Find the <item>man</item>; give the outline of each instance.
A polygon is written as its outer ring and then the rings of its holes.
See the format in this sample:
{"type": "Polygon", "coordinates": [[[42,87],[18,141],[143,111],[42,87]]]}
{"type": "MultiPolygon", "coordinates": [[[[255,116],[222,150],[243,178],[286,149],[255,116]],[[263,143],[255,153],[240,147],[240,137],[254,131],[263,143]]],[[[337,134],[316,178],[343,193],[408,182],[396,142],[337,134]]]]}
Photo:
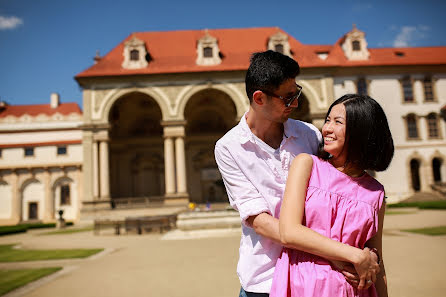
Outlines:
{"type": "Polygon", "coordinates": [[[242,236],[240,246],[240,254],[237,271],[241,284],[240,296],[269,296],[276,262],[281,252],[278,217],[280,210],[280,204],[284,191],[289,167],[294,157],[300,153],[316,154],[322,138],[318,129],[309,123],[288,119],[293,109],[297,107],[302,88],[294,80],[301,70],[296,61],[285,55],[270,50],[253,54],[245,79],[247,95],[250,101],[250,107],[238,124],[221,138],[215,145],[215,157],[225,185],[231,206],[239,212],[242,222],[242,236]]]}

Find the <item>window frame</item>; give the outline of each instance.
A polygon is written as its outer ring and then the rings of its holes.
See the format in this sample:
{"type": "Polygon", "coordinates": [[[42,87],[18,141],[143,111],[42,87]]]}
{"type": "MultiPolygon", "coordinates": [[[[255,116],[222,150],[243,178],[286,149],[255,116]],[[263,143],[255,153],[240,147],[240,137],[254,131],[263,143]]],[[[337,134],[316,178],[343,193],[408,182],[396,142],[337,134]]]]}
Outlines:
{"type": "Polygon", "coordinates": [[[421,140],[419,125],[419,118],[416,114],[412,113],[410,113],[405,116],[404,116],[406,131],[406,140],[408,141],[417,140],[421,140]],[[411,137],[410,134],[410,129],[409,120],[412,116],[413,117],[415,125],[415,129],[416,135],[415,137],[411,137]]]}
{"type": "Polygon", "coordinates": [[[57,146],[57,155],[59,156],[63,156],[68,154],[68,150],[67,146],[57,146]],[[59,150],[61,149],[65,149],[65,152],[63,153],[62,154],[59,150]]]}
{"type": "Polygon", "coordinates": [[[415,93],[414,86],[414,80],[411,76],[407,75],[408,76],[403,76],[400,80],[399,79],[400,83],[402,98],[402,103],[405,104],[412,104],[416,103],[415,93]],[[410,84],[412,95],[412,99],[413,100],[409,101],[406,100],[404,84],[405,81],[408,81],[410,84]]]}
{"type": "Polygon", "coordinates": [[[35,155],[35,148],[33,147],[24,147],[24,157],[27,158],[34,157],[35,155]],[[31,154],[27,154],[27,152],[31,152],[31,154]]]}
{"type": "Polygon", "coordinates": [[[427,75],[423,77],[422,82],[423,90],[423,94],[424,100],[423,98],[424,103],[429,103],[438,102],[435,90],[435,80],[431,75],[427,75]],[[426,81],[428,78],[430,83],[431,93],[432,99],[430,100],[426,100],[427,96],[426,95],[426,81]]]}
{"type": "Polygon", "coordinates": [[[441,124],[439,115],[433,112],[431,113],[430,113],[425,117],[426,121],[427,135],[428,139],[442,139],[441,127],[440,123],[441,124]],[[433,120],[434,124],[435,122],[436,136],[432,136],[431,133],[431,126],[430,124],[433,120]]]}

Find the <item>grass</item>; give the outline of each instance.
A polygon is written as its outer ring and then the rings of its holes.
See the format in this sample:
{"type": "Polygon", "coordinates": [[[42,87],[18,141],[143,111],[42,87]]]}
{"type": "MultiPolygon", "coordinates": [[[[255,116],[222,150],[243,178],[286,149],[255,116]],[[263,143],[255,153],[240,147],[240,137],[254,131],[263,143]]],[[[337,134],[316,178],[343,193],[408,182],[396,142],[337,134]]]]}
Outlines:
{"type": "Polygon", "coordinates": [[[89,227],[79,228],[70,228],[62,229],[54,231],[47,232],[39,234],[40,235],[55,235],[66,234],[70,234],[74,233],[91,231],[93,230],[93,226],[87,226],[89,227]]]}
{"type": "Polygon", "coordinates": [[[69,249],[47,250],[30,250],[14,249],[13,246],[15,245],[0,245],[0,262],[10,262],[27,261],[50,260],[62,259],[73,258],[85,258],[97,253],[104,249],[69,249]]]}
{"type": "Polygon", "coordinates": [[[391,215],[408,214],[412,214],[417,212],[416,210],[412,210],[408,211],[404,210],[399,211],[397,210],[386,210],[385,215],[391,215]]]}
{"type": "Polygon", "coordinates": [[[420,234],[422,234],[434,236],[446,235],[446,226],[438,226],[436,227],[431,227],[415,229],[406,229],[402,230],[402,231],[420,234]]]}
{"type": "Polygon", "coordinates": [[[0,295],[6,294],[8,292],[40,278],[46,276],[62,269],[61,267],[52,267],[50,268],[29,269],[9,270],[0,270],[0,295]]]}
{"type": "Polygon", "coordinates": [[[409,202],[404,202],[392,204],[388,204],[387,207],[390,208],[396,208],[413,207],[421,209],[446,209],[446,200],[440,200],[438,201],[429,201],[409,202]]]}

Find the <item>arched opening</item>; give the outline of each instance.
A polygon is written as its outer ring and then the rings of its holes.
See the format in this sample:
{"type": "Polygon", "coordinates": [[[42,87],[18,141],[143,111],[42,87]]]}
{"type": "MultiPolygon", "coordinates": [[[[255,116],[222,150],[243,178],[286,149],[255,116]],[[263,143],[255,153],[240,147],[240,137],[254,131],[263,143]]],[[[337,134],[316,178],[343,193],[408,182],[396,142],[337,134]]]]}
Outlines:
{"type": "Polygon", "coordinates": [[[220,138],[230,129],[236,124],[236,108],[234,103],[226,93],[213,89],[207,89],[194,94],[190,99],[185,107],[184,116],[187,122],[186,127],[186,155],[188,191],[192,202],[201,203],[228,202],[223,183],[214,158],[214,149],[216,141],[220,138]]]}
{"type": "Polygon", "coordinates": [[[72,179],[66,176],[59,178],[54,184],[53,189],[54,207],[52,215],[52,218],[59,218],[58,211],[63,209],[63,218],[67,220],[72,220],[76,219],[77,203],[77,189],[76,185],[72,179]]]}
{"type": "Polygon", "coordinates": [[[22,188],[21,195],[22,193],[22,220],[25,221],[36,220],[40,220],[43,218],[44,204],[44,187],[42,183],[35,179],[32,179],[26,182],[25,182],[22,188]]]}
{"type": "Polygon", "coordinates": [[[164,195],[163,130],[161,125],[162,115],[160,107],[154,99],[147,95],[135,92],[125,95],[116,101],[110,111],[109,117],[109,121],[111,125],[110,136],[110,194],[111,198],[147,197],[164,195]]]}
{"type": "Polygon", "coordinates": [[[410,162],[411,177],[412,187],[415,192],[419,192],[421,188],[420,177],[419,168],[420,170],[420,162],[416,159],[412,159],[410,162]]]}
{"type": "Polygon", "coordinates": [[[440,183],[442,182],[441,169],[443,161],[442,159],[438,158],[434,158],[432,161],[432,167],[433,173],[434,183],[440,183]]]}
{"type": "Polygon", "coordinates": [[[300,120],[305,122],[312,123],[312,118],[310,112],[310,105],[309,101],[303,92],[299,97],[298,100],[298,107],[293,110],[290,115],[289,118],[297,120],[300,120]]]}

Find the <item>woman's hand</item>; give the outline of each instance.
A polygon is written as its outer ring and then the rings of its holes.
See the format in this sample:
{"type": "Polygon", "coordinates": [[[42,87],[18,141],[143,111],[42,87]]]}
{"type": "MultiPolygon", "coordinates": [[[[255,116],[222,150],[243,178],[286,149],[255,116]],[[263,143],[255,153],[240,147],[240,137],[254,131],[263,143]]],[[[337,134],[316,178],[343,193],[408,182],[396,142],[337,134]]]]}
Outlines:
{"type": "Polygon", "coordinates": [[[358,289],[368,289],[376,280],[376,276],[379,271],[379,266],[373,258],[369,248],[364,248],[364,250],[358,250],[356,257],[352,264],[353,264],[358,275],[359,279],[358,289]]]}

